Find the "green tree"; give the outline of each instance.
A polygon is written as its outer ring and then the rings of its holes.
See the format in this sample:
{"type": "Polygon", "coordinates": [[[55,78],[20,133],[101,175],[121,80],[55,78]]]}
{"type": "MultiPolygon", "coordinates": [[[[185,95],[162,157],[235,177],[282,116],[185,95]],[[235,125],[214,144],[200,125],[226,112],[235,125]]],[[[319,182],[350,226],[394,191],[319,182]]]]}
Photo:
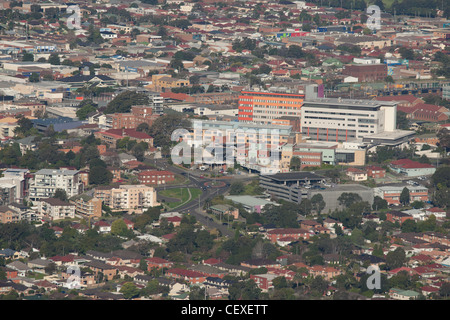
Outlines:
{"type": "Polygon", "coordinates": [[[240,181],[234,181],[230,186],[230,192],[229,190],[230,195],[238,195],[243,193],[245,188],[244,189],[244,184],[240,181]]]}
{"type": "Polygon", "coordinates": [[[323,198],[322,194],[316,194],[311,198],[311,202],[312,206],[317,213],[320,214],[323,209],[325,208],[326,204],[323,198]]]}
{"type": "Polygon", "coordinates": [[[351,206],[353,203],[362,201],[362,198],[358,195],[360,194],[344,192],[338,197],[339,206],[340,205],[347,208],[351,206]]]}
{"type": "Polygon", "coordinates": [[[381,210],[386,209],[388,208],[388,204],[386,200],[381,198],[382,197],[376,196],[375,195],[374,200],[372,206],[373,210],[381,210]]]}
{"type": "Polygon", "coordinates": [[[258,300],[260,296],[261,291],[256,284],[252,279],[248,279],[248,280],[236,282],[232,283],[229,288],[229,300],[258,300]]]}
{"type": "Polygon", "coordinates": [[[59,56],[57,53],[53,53],[49,56],[48,60],[48,64],[49,63],[52,65],[60,65],[61,63],[59,56]]]}
{"type": "Polygon", "coordinates": [[[410,200],[410,192],[408,188],[406,187],[404,187],[400,195],[399,201],[404,205],[405,205],[409,204],[410,200]]]}
{"type": "Polygon", "coordinates": [[[402,267],[406,261],[406,255],[405,251],[401,248],[398,248],[393,251],[389,252],[386,256],[386,266],[391,270],[402,267]]]}
{"type": "Polygon", "coordinates": [[[137,286],[133,283],[131,282],[127,282],[121,287],[120,291],[123,295],[125,299],[130,299],[134,298],[138,296],[140,291],[137,286]]]}
{"type": "Polygon", "coordinates": [[[22,61],[27,62],[29,61],[32,62],[34,61],[34,55],[32,53],[26,52],[25,52],[22,57],[22,61]]]}
{"type": "Polygon", "coordinates": [[[38,82],[40,81],[40,77],[38,73],[34,72],[29,76],[29,81],[32,82],[38,82]]]}
{"type": "Polygon", "coordinates": [[[68,199],[66,191],[63,189],[59,189],[59,188],[55,190],[54,198],[55,198],[59,199],[63,201],[67,201],[68,199]]]}
{"type": "Polygon", "coordinates": [[[118,95],[110,102],[108,104],[104,112],[105,114],[118,113],[125,113],[130,112],[132,105],[147,105],[149,102],[149,97],[145,94],[134,91],[124,91],[118,95]]]}
{"type": "Polygon", "coordinates": [[[88,100],[83,100],[78,107],[77,111],[76,112],[77,117],[81,120],[85,120],[86,119],[88,114],[97,110],[97,107],[98,105],[94,103],[91,99],[86,99],[88,100]]]}
{"type": "Polygon", "coordinates": [[[111,225],[111,234],[120,236],[124,236],[128,234],[128,228],[126,224],[123,219],[118,219],[114,221],[113,221],[111,225]]]}
{"type": "Polygon", "coordinates": [[[99,166],[91,168],[89,176],[89,183],[95,185],[104,185],[109,184],[112,180],[113,176],[111,172],[109,170],[102,166],[99,166]]]}
{"type": "Polygon", "coordinates": [[[299,171],[301,167],[301,159],[298,157],[292,157],[290,163],[290,170],[293,171],[299,171]]]}

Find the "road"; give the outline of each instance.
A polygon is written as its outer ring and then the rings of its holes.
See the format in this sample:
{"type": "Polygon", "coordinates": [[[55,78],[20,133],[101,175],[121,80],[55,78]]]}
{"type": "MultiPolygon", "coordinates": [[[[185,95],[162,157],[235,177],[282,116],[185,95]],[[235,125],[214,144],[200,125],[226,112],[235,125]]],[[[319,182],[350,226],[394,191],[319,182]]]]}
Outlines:
{"type": "Polygon", "coordinates": [[[198,188],[203,190],[200,197],[173,209],[173,210],[181,213],[193,215],[197,220],[208,228],[213,229],[215,228],[221,231],[222,235],[226,236],[230,236],[234,235],[234,231],[227,226],[216,222],[210,218],[208,214],[202,209],[205,201],[218,195],[222,195],[226,194],[233,178],[229,179],[230,181],[224,179],[225,184],[222,186],[216,186],[206,187],[205,184],[217,181],[217,179],[205,178],[201,178],[201,173],[188,171],[175,166],[169,165],[166,160],[162,159],[154,160],[152,161],[158,169],[168,170],[177,174],[183,175],[190,180],[188,184],[155,187],[159,190],[184,187],[198,188]]]}

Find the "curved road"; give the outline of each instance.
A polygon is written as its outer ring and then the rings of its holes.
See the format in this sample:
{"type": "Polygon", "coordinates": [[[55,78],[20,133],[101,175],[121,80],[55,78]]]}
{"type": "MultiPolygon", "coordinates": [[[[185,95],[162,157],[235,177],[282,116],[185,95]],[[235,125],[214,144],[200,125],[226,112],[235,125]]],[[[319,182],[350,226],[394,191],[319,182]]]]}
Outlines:
{"type": "Polygon", "coordinates": [[[162,159],[157,159],[154,164],[159,168],[170,171],[184,176],[189,179],[189,183],[187,184],[155,187],[157,191],[167,189],[185,187],[198,188],[203,190],[199,198],[190,201],[172,210],[182,213],[193,215],[197,220],[208,228],[215,228],[221,231],[222,235],[226,236],[230,236],[234,235],[234,231],[226,226],[216,222],[209,217],[202,209],[204,204],[207,199],[212,198],[218,195],[224,194],[229,190],[230,182],[224,181],[226,185],[219,187],[205,187],[205,183],[216,181],[216,179],[207,178],[203,178],[193,173],[175,166],[168,165],[166,161],[162,159]]]}

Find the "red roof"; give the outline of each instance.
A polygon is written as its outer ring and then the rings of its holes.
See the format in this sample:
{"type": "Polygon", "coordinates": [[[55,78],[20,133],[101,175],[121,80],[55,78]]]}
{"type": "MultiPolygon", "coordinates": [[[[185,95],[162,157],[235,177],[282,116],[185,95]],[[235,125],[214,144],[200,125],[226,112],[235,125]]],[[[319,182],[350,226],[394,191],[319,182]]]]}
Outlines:
{"type": "Polygon", "coordinates": [[[281,228],[279,229],[274,229],[267,232],[269,234],[301,234],[308,233],[308,231],[304,229],[298,228],[281,228]]]}
{"type": "Polygon", "coordinates": [[[204,264],[213,265],[220,263],[221,261],[217,259],[213,258],[210,258],[203,261],[204,264]]]}
{"type": "Polygon", "coordinates": [[[169,261],[162,258],[156,257],[154,257],[150,258],[144,259],[150,263],[163,264],[170,263],[169,261]]]}
{"type": "Polygon", "coordinates": [[[194,278],[200,278],[205,276],[202,273],[190,270],[183,269],[179,268],[174,268],[167,271],[167,274],[171,273],[185,277],[194,278]]]}
{"type": "Polygon", "coordinates": [[[401,160],[392,161],[391,164],[392,165],[407,169],[418,168],[434,168],[434,166],[429,164],[417,162],[409,159],[399,159],[401,160]]]}
{"type": "Polygon", "coordinates": [[[143,132],[137,131],[134,129],[112,129],[105,131],[105,133],[119,136],[124,137],[126,136],[138,139],[151,139],[151,136],[143,132]]]}

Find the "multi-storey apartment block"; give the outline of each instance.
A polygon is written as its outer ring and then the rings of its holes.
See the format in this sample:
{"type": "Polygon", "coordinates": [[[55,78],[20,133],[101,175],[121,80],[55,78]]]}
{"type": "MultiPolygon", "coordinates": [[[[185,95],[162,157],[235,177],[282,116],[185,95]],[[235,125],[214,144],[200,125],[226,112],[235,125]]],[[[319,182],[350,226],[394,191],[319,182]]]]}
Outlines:
{"type": "Polygon", "coordinates": [[[105,205],[116,211],[128,211],[138,213],[142,213],[145,209],[159,205],[156,198],[157,194],[155,188],[144,185],[122,185],[115,187],[111,186],[105,187],[97,187],[94,192],[94,197],[102,200],[105,205]]]}
{"type": "Polygon", "coordinates": [[[76,213],[80,214],[86,217],[102,217],[102,200],[94,197],[92,197],[86,194],[81,194],[76,196],[69,199],[70,203],[74,204],[76,213]]]}
{"type": "Polygon", "coordinates": [[[55,198],[49,198],[47,199],[42,199],[39,203],[39,213],[51,219],[52,220],[56,220],[68,218],[75,218],[75,206],[68,202],[55,198]]]}
{"type": "Polygon", "coordinates": [[[33,201],[53,197],[57,189],[61,189],[64,190],[69,198],[79,194],[83,191],[83,184],[80,179],[78,170],[60,169],[41,169],[35,173],[34,180],[30,185],[28,198],[33,201]]]}

